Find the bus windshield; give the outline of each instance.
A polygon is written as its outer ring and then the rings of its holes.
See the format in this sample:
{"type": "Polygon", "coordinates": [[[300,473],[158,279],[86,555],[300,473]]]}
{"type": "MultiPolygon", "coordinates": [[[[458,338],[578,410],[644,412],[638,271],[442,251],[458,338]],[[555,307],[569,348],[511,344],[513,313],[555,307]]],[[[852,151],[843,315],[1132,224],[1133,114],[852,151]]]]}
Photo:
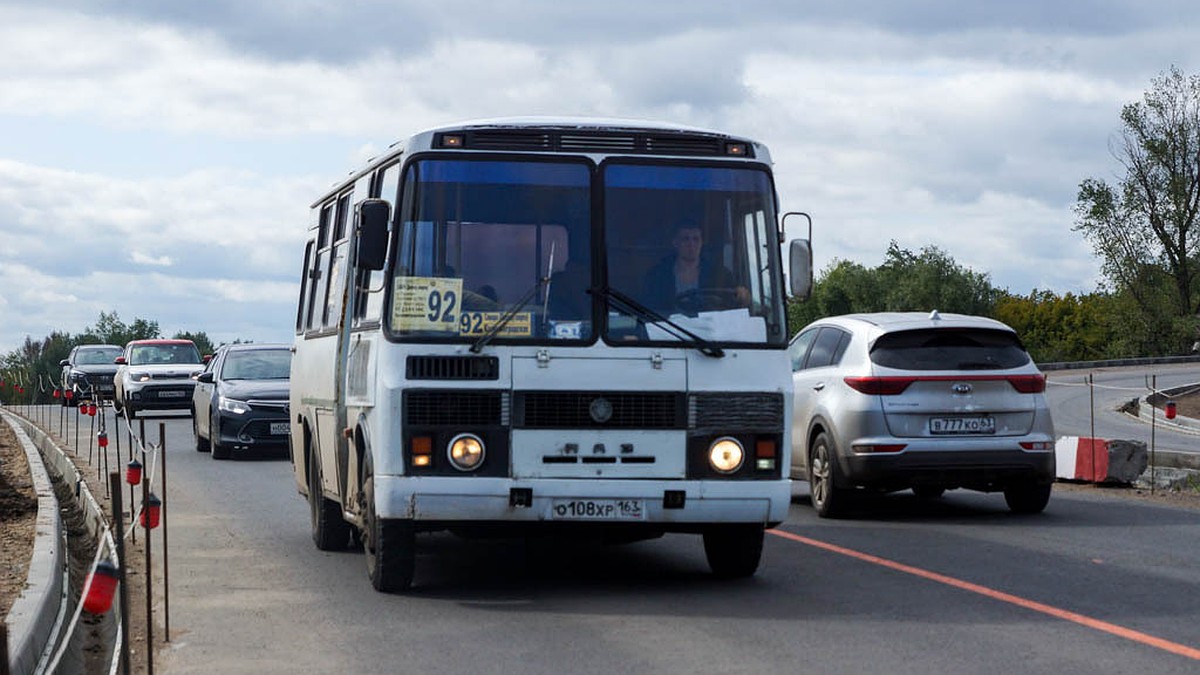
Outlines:
{"type": "Polygon", "coordinates": [[[598,173],[587,159],[524,160],[429,157],[416,159],[407,170],[402,188],[399,231],[394,243],[388,326],[394,337],[457,341],[592,341],[603,327],[604,339],[614,345],[701,341],[782,346],[787,340],[781,291],[773,189],[767,169],[721,165],[605,162],[598,173]],[[605,246],[602,256],[593,251],[592,226],[602,211],[605,246]],[[592,182],[603,180],[603,204],[593,203],[592,182]],[[605,285],[614,292],[590,292],[605,285]],[[593,271],[594,259],[606,267],[593,271]],[[636,308],[617,299],[633,299],[636,308]]]}
{"type": "Polygon", "coordinates": [[[614,302],[607,306],[606,339],[615,343],[701,339],[717,343],[784,344],[787,336],[779,278],[779,249],[775,221],[773,189],[767,170],[745,167],[609,163],[603,167],[606,258],[609,287],[637,304],[614,302]]]}

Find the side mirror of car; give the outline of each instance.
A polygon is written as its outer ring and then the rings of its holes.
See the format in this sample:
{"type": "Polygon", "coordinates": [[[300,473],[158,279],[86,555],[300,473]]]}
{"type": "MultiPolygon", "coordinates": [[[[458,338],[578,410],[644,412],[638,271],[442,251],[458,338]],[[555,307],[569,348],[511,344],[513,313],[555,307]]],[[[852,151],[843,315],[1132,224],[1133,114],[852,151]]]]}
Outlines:
{"type": "Polygon", "coordinates": [[[114,359],[114,364],[119,365],[126,365],[127,362],[124,356],[119,356],[114,359]]]}
{"type": "Polygon", "coordinates": [[[64,359],[59,362],[60,367],[66,367],[70,365],[70,363],[68,359],[64,359]]]}
{"type": "Polygon", "coordinates": [[[197,382],[203,383],[210,384],[214,382],[214,374],[210,371],[201,373],[197,378],[197,382]]]}
{"type": "Polygon", "coordinates": [[[355,259],[358,269],[367,270],[383,270],[387,250],[388,224],[390,216],[390,204],[384,199],[365,199],[358,203],[358,229],[355,252],[355,259]]]}
{"type": "Polygon", "coordinates": [[[810,242],[804,239],[797,239],[790,242],[789,279],[790,291],[793,296],[802,299],[806,299],[810,296],[813,286],[812,252],[810,242]]]}

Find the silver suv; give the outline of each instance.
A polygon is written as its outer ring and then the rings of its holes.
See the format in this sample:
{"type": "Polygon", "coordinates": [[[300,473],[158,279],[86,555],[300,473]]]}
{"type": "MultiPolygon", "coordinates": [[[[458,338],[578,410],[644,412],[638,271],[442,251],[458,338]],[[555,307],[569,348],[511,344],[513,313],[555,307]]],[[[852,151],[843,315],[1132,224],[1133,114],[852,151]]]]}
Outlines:
{"type": "Polygon", "coordinates": [[[964,488],[989,492],[1002,491],[1012,512],[1040,513],[1048,503],[1055,474],[1054,431],[1044,392],[1045,380],[1010,326],[988,318],[934,313],[883,313],[850,315],[820,319],[801,330],[790,343],[794,387],[792,477],[810,481],[813,505],[822,518],[842,515],[856,490],[885,492],[909,489],[922,498],[938,498],[947,489],[964,488]]]}

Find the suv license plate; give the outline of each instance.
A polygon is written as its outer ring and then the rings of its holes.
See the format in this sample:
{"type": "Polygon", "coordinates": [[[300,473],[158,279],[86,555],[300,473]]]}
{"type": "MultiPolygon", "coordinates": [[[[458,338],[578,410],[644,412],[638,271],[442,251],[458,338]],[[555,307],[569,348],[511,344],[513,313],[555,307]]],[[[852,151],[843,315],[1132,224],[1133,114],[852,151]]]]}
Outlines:
{"type": "Polygon", "coordinates": [[[551,506],[551,518],[555,520],[591,520],[614,521],[638,521],[646,519],[643,499],[554,499],[551,506]]]}
{"type": "Polygon", "coordinates": [[[184,397],[188,394],[183,391],[159,391],[159,398],[180,398],[184,397]]]}
{"type": "Polygon", "coordinates": [[[978,416],[976,417],[935,417],[930,419],[930,433],[938,435],[995,434],[995,418],[988,416],[978,416]]]}
{"type": "Polygon", "coordinates": [[[272,422],[270,425],[270,433],[273,435],[287,435],[289,432],[289,422],[272,422]]]}

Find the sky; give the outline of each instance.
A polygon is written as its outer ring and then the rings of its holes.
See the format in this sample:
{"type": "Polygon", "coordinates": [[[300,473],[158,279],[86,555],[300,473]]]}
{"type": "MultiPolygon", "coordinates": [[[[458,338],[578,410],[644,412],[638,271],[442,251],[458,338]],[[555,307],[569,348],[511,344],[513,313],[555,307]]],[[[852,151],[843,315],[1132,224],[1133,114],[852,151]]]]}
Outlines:
{"type": "Polygon", "coordinates": [[[781,208],[812,214],[815,264],[819,271],[838,259],[878,266],[891,240],[912,251],[933,245],[1010,292],[1090,293],[1102,283],[1098,261],[1074,225],[1078,186],[1087,177],[1117,182],[1121,168],[1112,151],[1123,106],[1140,100],[1156,78],[1175,66],[1188,75],[1200,72],[1200,4],[1191,0],[1011,1],[871,0],[607,0],[603,2],[568,0],[220,0],[181,3],[152,0],[57,0],[53,3],[0,1],[0,355],[54,331],[79,333],[113,310],[128,324],[138,317],[158,322],[163,334],[205,331],[215,344],[236,340],[290,342],[309,206],[324,190],[398,139],[423,129],[469,119],[533,115],[582,115],[657,120],[715,129],[763,141],[772,153],[781,208]]]}

